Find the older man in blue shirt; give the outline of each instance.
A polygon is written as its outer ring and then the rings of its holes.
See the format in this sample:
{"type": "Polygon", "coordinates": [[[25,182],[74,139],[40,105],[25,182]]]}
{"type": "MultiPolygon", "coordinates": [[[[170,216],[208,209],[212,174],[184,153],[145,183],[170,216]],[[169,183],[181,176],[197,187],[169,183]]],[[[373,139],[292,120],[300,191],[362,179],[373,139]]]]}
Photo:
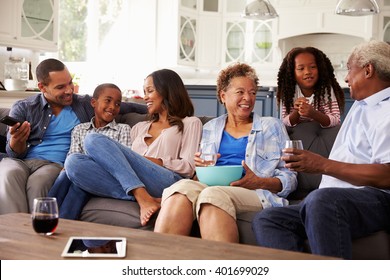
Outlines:
{"type": "MultiPolygon", "coordinates": [[[[73,94],[74,88],[71,75],[66,67],[61,61],[54,59],[48,59],[41,62],[36,69],[38,84],[41,93],[16,102],[10,111],[10,115],[20,121],[21,125],[17,124],[9,128],[6,149],[8,156],[0,161],[0,214],[19,212],[31,212],[34,198],[46,195],[63,166],[71,141],[71,132],[75,125],[84,122],[88,122],[94,116],[94,111],[90,103],[91,97],[87,95],[83,96],[73,94]]],[[[146,113],[146,106],[133,103],[121,103],[121,113],[128,112],[146,113]]]]}
{"type": "Polygon", "coordinates": [[[371,41],[355,47],[347,63],[348,73],[345,79],[350,88],[352,98],[356,100],[349,112],[338,134],[328,159],[306,151],[291,149],[285,151],[294,155],[281,157],[287,162],[286,167],[299,172],[319,173],[323,174],[319,188],[308,195],[300,205],[266,209],[256,215],[253,221],[253,227],[258,243],[262,246],[288,250],[302,251],[304,240],[308,239],[312,253],[348,259],[352,258],[352,239],[366,236],[381,230],[390,229],[390,77],[390,45],[384,42],[371,41]]]}

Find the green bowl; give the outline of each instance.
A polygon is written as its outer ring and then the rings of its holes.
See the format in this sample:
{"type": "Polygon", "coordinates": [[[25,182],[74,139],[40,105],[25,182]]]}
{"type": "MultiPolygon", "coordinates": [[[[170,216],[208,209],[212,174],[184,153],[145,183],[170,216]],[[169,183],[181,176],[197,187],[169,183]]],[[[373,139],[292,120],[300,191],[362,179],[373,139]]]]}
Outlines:
{"type": "Polygon", "coordinates": [[[241,165],[227,165],[225,166],[214,166],[200,167],[196,167],[196,173],[199,181],[210,186],[229,186],[231,182],[241,179],[243,168],[241,165]]]}

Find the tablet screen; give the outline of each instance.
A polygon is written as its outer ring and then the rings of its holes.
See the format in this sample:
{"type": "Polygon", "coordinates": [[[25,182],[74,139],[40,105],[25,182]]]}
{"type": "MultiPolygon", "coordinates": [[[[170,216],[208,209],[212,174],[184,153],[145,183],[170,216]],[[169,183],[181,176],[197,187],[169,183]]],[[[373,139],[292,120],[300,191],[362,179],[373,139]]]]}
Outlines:
{"type": "Polygon", "coordinates": [[[118,237],[70,237],[65,247],[61,256],[64,257],[79,257],[93,258],[97,257],[104,258],[122,258],[126,256],[126,238],[118,237]]]}

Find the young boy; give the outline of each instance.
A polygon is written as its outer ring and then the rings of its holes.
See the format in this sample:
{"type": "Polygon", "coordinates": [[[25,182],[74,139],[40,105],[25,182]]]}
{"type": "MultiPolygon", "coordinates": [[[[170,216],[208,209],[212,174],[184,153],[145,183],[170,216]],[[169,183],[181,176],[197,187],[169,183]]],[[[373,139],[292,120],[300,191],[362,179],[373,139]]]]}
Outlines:
{"type": "MultiPolygon", "coordinates": [[[[122,96],[121,91],[115,84],[106,83],[96,87],[91,100],[91,104],[94,109],[95,116],[91,120],[90,122],[78,124],[74,129],[73,128],[70,148],[68,155],[75,153],[84,153],[83,147],[85,136],[90,132],[100,133],[113,139],[126,146],[131,146],[131,142],[130,133],[131,129],[129,125],[125,124],[119,124],[115,122],[115,118],[119,113],[122,96]]],[[[59,208],[60,218],[79,218],[77,217],[65,217],[61,215],[61,207],[65,198],[68,194],[69,189],[72,188],[73,183],[68,178],[65,170],[62,170],[49,192],[47,196],[56,197],[59,208]]],[[[73,199],[80,199],[86,201],[91,197],[85,192],[81,193],[79,192],[77,197],[75,197],[66,201],[73,201],[73,199]]]]}

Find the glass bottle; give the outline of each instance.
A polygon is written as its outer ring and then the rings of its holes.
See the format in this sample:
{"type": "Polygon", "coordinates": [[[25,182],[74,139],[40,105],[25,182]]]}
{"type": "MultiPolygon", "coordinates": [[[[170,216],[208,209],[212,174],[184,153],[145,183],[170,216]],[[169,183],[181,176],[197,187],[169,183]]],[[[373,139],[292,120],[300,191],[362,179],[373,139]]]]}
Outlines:
{"type": "Polygon", "coordinates": [[[9,61],[5,62],[4,71],[4,85],[7,90],[26,90],[28,84],[29,74],[29,65],[24,58],[18,57],[9,57],[9,61]]]}

